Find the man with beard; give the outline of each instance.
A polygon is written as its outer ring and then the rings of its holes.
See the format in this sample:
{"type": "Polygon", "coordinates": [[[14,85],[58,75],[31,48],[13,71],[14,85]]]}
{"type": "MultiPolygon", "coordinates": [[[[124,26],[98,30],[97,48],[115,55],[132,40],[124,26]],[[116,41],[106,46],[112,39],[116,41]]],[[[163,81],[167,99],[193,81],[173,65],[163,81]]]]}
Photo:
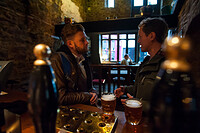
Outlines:
{"type": "Polygon", "coordinates": [[[57,87],[59,95],[59,104],[61,105],[78,104],[78,103],[85,104],[94,104],[97,98],[97,96],[96,92],[93,87],[92,82],[92,78],[90,68],[87,59],[86,55],[88,51],[88,43],[86,34],[83,26],[79,24],[73,24],[69,23],[64,25],[64,27],[61,34],[62,34],[62,40],[64,41],[64,45],[61,46],[51,57],[51,64],[54,70],[56,78],[57,87]]]}

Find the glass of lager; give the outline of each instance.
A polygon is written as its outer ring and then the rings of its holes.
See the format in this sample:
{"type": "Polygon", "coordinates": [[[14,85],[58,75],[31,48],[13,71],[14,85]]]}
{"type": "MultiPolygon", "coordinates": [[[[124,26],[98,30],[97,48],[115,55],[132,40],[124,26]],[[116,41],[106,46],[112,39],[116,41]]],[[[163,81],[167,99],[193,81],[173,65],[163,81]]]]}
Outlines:
{"type": "Polygon", "coordinates": [[[111,115],[113,115],[115,110],[116,104],[116,96],[112,93],[106,93],[102,95],[101,100],[101,108],[97,103],[97,107],[98,107],[103,110],[104,114],[111,115]]]}
{"type": "Polygon", "coordinates": [[[131,99],[127,99],[125,105],[125,114],[126,120],[129,124],[134,125],[138,125],[140,123],[142,116],[142,103],[139,99],[133,98],[129,98],[131,99]]]}

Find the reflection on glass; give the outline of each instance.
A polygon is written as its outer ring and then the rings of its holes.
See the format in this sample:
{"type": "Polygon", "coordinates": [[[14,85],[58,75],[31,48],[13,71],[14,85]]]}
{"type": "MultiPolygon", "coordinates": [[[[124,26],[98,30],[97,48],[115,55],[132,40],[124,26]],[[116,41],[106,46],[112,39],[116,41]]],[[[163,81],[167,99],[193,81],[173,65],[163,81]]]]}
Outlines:
{"type": "Polygon", "coordinates": [[[148,0],[148,5],[156,5],[157,4],[157,0],[148,0]]]}
{"type": "Polygon", "coordinates": [[[128,53],[131,60],[134,61],[135,59],[135,40],[128,40],[128,53]]]}
{"type": "Polygon", "coordinates": [[[109,39],[109,35],[102,35],[102,39],[109,39]]]}
{"type": "Polygon", "coordinates": [[[112,40],[111,43],[111,54],[110,57],[111,55],[110,60],[113,61],[117,61],[117,40],[112,40]]]}
{"type": "Polygon", "coordinates": [[[126,39],[126,34],[120,34],[119,37],[119,39],[126,39]]]}
{"type": "Polygon", "coordinates": [[[126,53],[126,40],[120,40],[119,43],[119,61],[121,61],[124,57],[124,56],[126,53]]]}
{"type": "Polygon", "coordinates": [[[108,58],[109,52],[109,47],[108,40],[104,40],[103,42],[102,40],[102,60],[105,61],[109,61],[109,56],[108,58]]]}
{"type": "Polygon", "coordinates": [[[128,39],[135,39],[135,34],[128,34],[128,39]]]}
{"type": "Polygon", "coordinates": [[[143,6],[143,0],[134,0],[134,6],[143,6]]]}
{"type": "Polygon", "coordinates": [[[117,39],[117,34],[111,34],[111,39],[117,39]]]}

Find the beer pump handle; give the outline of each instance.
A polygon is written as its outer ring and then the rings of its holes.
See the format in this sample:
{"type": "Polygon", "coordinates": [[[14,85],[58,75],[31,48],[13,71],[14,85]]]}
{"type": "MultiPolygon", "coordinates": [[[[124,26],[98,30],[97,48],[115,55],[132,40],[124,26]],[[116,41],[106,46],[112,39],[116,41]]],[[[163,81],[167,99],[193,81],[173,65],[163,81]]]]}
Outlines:
{"type": "Polygon", "coordinates": [[[36,132],[37,133],[55,133],[55,126],[57,113],[58,103],[57,101],[58,97],[56,85],[56,82],[53,70],[50,63],[49,58],[51,51],[49,47],[47,45],[43,44],[40,44],[36,45],[33,51],[37,59],[34,62],[34,67],[32,72],[30,76],[29,85],[29,110],[32,116],[36,132]]]}
{"type": "Polygon", "coordinates": [[[167,59],[163,63],[154,83],[155,84],[154,88],[152,92],[151,107],[149,115],[150,115],[150,120],[153,124],[152,132],[161,133],[175,133],[179,132],[183,133],[190,132],[196,132],[196,126],[195,122],[197,117],[197,109],[195,89],[191,73],[190,72],[191,66],[187,61],[187,57],[190,52],[190,44],[188,40],[184,38],[177,37],[173,37],[173,38],[167,41],[165,45],[165,51],[167,59]]]}

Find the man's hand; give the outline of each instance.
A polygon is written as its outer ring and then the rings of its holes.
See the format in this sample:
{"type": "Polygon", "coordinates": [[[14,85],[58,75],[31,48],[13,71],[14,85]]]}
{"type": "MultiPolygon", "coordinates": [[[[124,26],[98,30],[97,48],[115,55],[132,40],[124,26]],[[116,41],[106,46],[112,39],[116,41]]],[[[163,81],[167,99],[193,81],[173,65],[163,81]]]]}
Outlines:
{"type": "Polygon", "coordinates": [[[90,104],[92,105],[95,104],[95,103],[97,99],[97,94],[95,93],[90,92],[90,93],[92,96],[90,100],[90,104]]]}
{"type": "MultiPolygon", "coordinates": [[[[122,104],[125,104],[126,100],[127,99],[121,99],[122,104]]],[[[128,92],[127,94],[128,98],[133,98],[133,96],[131,96],[128,92]]]]}
{"type": "Polygon", "coordinates": [[[114,90],[114,92],[116,96],[116,97],[120,98],[119,97],[124,94],[124,91],[125,87],[119,87],[121,88],[116,88],[118,89],[114,90]]]}

